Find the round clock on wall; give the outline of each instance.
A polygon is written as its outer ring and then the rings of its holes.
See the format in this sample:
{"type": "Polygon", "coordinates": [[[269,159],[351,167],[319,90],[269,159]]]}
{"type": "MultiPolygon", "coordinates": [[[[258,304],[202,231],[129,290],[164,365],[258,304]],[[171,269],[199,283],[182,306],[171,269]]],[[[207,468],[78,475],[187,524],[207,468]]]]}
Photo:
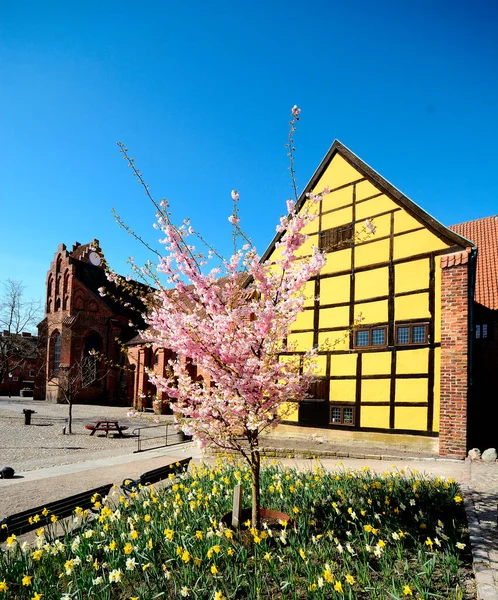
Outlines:
{"type": "Polygon", "coordinates": [[[101,261],[101,258],[98,253],[97,253],[93,251],[89,254],[89,259],[92,264],[96,266],[99,266],[101,261]]]}

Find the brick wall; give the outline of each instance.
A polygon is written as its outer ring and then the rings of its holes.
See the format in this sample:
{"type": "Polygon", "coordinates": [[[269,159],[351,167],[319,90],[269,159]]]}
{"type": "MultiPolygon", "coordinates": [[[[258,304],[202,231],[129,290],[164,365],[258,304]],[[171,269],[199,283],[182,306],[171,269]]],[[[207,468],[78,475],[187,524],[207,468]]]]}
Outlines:
{"type": "Polygon", "coordinates": [[[441,262],[441,365],[439,454],[456,458],[465,458],[467,449],[467,418],[468,384],[468,276],[469,261],[467,252],[443,256],[441,262]]]}

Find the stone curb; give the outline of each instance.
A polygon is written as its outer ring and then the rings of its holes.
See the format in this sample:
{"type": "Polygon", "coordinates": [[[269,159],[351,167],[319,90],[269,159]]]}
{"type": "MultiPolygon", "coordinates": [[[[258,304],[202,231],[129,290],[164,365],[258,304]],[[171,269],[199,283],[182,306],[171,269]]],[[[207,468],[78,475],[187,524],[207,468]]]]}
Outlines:
{"type": "MultiPolygon", "coordinates": [[[[435,462],[440,461],[461,463],[461,459],[457,459],[442,457],[436,457],[404,456],[396,455],[348,452],[339,450],[338,451],[322,450],[313,451],[305,450],[296,450],[292,448],[267,448],[261,447],[260,452],[261,456],[271,458],[289,458],[287,459],[298,458],[316,459],[325,458],[348,458],[366,460],[410,461],[435,462]]],[[[223,450],[216,448],[208,448],[204,451],[209,455],[228,454],[236,453],[233,451],[227,450],[223,450]]]]}
{"type": "Polygon", "coordinates": [[[478,600],[498,600],[498,592],[494,584],[493,574],[490,565],[489,555],[484,546],[480,524],[476,516],[476,508],[472,497],[469,497],[469,490],[464,489],[464,503],[469,529],[469,534],[473,563],[477,595],[478,600]]]}

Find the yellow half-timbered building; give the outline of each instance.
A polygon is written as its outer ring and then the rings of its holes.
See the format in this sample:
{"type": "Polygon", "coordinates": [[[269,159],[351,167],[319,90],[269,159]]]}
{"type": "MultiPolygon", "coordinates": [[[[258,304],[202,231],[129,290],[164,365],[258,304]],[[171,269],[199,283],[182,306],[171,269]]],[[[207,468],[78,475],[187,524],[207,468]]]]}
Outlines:
{"type": "MultiPolygon", "coordinates": [[[[315,346],[318,350],[318,378],[310,399],[298,405],[288,418],[287,424],[325,429],[340,435],[386,440],[386,434],[417,436],[424,446],[439,445],[439,453],[461,456],[466,442],[457,437],[454,430],[464,423],[468,388],[467,368],[469,317],[469,294],[472,286],[473,252],[472,243],[439,223],[390,184],[343,145],[336,140],[303,192],[298,205],[303,206],[309,193],[320,193],[325,187],[331,191],[320,200],[318,218],[308,226],[307,253],[315,244],[326,252],[326,264],[319,276],[307,283],[305,309],[295,322],[288,340],[290,352],[299,354],[315,346]],[[368,230],[371,222],[374,232],[368,230]]],[[[262,258],[272,258],[277,235],[262,258]]]]}

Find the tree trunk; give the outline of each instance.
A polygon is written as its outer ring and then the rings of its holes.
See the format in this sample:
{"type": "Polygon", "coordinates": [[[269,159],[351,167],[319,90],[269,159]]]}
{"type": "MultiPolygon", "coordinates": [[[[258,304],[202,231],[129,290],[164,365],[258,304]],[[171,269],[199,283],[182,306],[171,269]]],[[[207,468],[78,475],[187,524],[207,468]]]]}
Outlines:
{"type": "Polygon", "coordinates": [[[258,447],[252,449],[251,457],[252,487],[252,527],[253,527],[259,530],[261,525],[260,520],[260,455],[258,447]]]}
{"type": "Polygon", "coordinates": [[[71,434],[72,434],[72,410],[73,404],[72,406],[72,401],[69,401],[69,409],[68,428],[68,433],[71,434]]]}

